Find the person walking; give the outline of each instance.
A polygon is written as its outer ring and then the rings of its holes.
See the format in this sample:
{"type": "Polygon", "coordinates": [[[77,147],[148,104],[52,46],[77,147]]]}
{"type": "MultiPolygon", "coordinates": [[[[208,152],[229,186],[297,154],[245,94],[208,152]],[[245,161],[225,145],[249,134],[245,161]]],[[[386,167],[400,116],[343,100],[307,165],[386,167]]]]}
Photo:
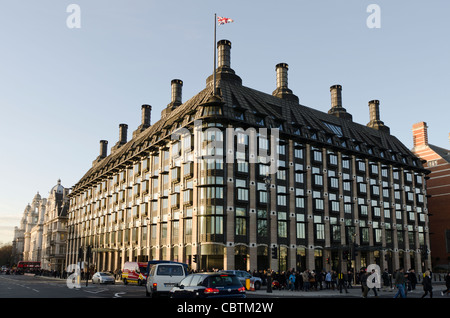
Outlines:
{"type": "Polygon", "coordinates": [[[388,269],[386,268],[383,273],[382,275],[383,285],[383,291],[388,291],[390,287],[390,275],[388,269]]]}
{"type": "Polygon", "coordinates": [[[432,284],[430,271],[427,270],[423,279],[423,285],[424,293],[421,298],[422,298],[426,297],[430,292],[430,298],[432,298],[432,284]]]}
{"type": "Polygon", "coordinates": [[[295,289],[295,283],[296,279],[294,271],[293,270],[289,276],[288,280],[289,284],[289,289],[290,291],[294,291],[295,289]]]}
{"type": "Polygon", "coordinates": [[[411,268],[409,271],[408,276],[408,280],[410,284],[411,289],[410,290],[412,293],[415,289],[417,284],[417,277],[414,268],[411,268]]]}
{"type": "Polygon", "coordinates": [[[310,286],[309,275],[309,271],[307,268],[302,274],[303,281],[303,285],[304,291],[309,291],[310,286]]]}
{"type": "Polygon", "coordinates": [[[405,289],[406,278],[404,273],[404,269],[402,268],[400,268],[397,272],[395,278],[395,284],[398,290],[396,294],[395,293],[394,298],[398,298],[398,296],[401,296],[401,298],[406,298],[405,289]]]}
{"type": "Polygon", "coordinates": [[[444,296],[445,294],[449,294],[450,292],[450,272],[448,272],[445,278],[446,288],[446,290],[442,291],[441,290],[441,295],[444,296]]]}
{"type": "Polygon", "coordinates": [[[342,292],[342,288],[344,288],[346,293],[349,293],[347,289],[346,282],[347,278],[347,274],[341,272],[338,274],[338,278],[339,290],[341,294],[342,292]]]}
{"type": "Polygon", "coordinates": [[[363,298],[367,298],[368,291],[369,291],[367,283],[368,274],[366,273],[366,269],[361,269],[360,273],[359,278],[361,284],[362,292],[362,296],[363,298]]]}

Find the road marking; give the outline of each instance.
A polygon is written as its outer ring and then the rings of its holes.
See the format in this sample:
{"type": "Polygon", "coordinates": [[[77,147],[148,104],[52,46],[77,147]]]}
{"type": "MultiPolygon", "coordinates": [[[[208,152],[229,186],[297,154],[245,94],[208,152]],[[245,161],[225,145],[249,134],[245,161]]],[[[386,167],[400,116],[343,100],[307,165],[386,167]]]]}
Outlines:
{"type": "Polygon", "coordinates": [[[118,298],[123,297],[118,294],[126,294],[126,292],[119,292],[115,294],[114,297],[118,298]]]}
{"type": "Polygon", "coordinates": [[[39,292],[39,290],[33,289],[32,288],[33,291],[38,292],[39,292]]]}

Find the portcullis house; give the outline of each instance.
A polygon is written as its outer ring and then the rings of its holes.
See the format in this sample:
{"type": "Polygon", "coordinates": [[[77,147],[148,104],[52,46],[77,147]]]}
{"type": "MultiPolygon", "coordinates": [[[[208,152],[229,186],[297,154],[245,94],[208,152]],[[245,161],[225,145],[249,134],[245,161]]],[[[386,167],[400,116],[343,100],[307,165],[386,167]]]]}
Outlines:
{"type": "Polygon", "coordinates": [[[128,141],[126,124],[119,125],[119,139],[107,154],[107,141],[100,141],[100,155],[93,161],[92,168],[73,186],[70,196],[69,228],[67,264],[75,264],[90,246],[93,253],[93,262],[97,270],[120,270],[124,262],[158,259],[186,262],[194,269],[233,269],[256,270],[271,268],[276,270],[297,269],[355,269],[372,264],[393,270],[399,267],[422,269],[429,260],[422,258],[422,248],[429,241],[425,177],[428,172],[417,157],[395,137],[381,119],[378,100],[368,101],[368,125],[356,124],[342,102],[342,86],[331,85],[331,106],[328,114],[300,104],[299,99],[288,86],[288,64],[276,64],[276,87],[271,95],[242,85],[242,80],[231,67],[231,43],[227,39],[217,42],[218,60],[216,75],[207,77],[205,89],[185,102],[182,101],[182,80],[173,80],[171,84],[171,101],[161,114],[161,119],[151,125],[151,105],[142,105],[142,122],[128,141]]]}

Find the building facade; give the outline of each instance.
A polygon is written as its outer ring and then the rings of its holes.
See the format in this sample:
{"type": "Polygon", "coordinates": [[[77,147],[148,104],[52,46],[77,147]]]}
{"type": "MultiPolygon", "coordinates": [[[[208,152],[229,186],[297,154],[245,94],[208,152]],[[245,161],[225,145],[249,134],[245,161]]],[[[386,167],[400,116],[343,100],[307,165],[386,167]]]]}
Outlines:
{"type": "Polygon", "coordinates": [[[65,262],[66,258],[67,236],[67,216],[69,205],[68,195],[69,189],[64,188],[61,184],[61,180],[58,180],[56,185],[50,190],[49,196],[46,202],[46,206],[43,225],[42,254],[42,263],[41,265],[44,270],[54,271],[62,273],[66,269],[65,262]]]}
{"type": "Polygon", "coordinates": [[[432,263],[433,266],[446,265],[450,265],[450,168],[450,150],[430,144],[428,142],[428,128],[426,122],[420,122],[413,125],[412,129],[413,133],[413,144],[414,148],[412,150],[418,157],[424,160],[424,166],[432,172],[427,180],[428,204],[428,208],[430,212],[430,220],[429,224],[431,236],[430,237],[430,245],[428,248],[433,252],[432,263]]]}
{"type": "Polygon", "coordinates": [[[69,206],[68,194],[70,190],[63,187],[59,179],[57,183],[51,190],[48,198],[42,198],[38,191],[31,203],[26,206],[19,227],[15,227],[13,243],[13,263],[16,264],[20,261],[36,261],[41,262],[41,268],[45,270],[52,270],[61,272],[65,270],[66,251],[67,243],[67,214],[69,206]]]}
{"type": "Polygon", "coordinates": [[[429,241],[425,177],[428,172],[417,157],[390,133],[389,129],[379,118],[379,100],[369,101],[369,124],[363,125],[354,122],[342,103],[342,86],[331,86],[331,109],[325,113],[300,104],[299,99],[288,86],[288,65],[282,62],[276,66],[276,87],[271,95],[243,86],[241,79],[231,67],[231,43],[226,40],[218,41],[218,66],[215,73],[206,79],[206,88],[186,102],[182,102],[182,80],[173,80],[171,84],[172,98],[156,123],[150,124],[150,105],[141,107],[142,123],[133,133],[131,140],[127,140],[127,124],[119,125],[119,140],[107,155],[107,140],[100,141],[100,153],[89,170],[71,190],[70,198],[67,265],[86,259],[87,246],[93,251],[91,263],[98,270],[114,270],[122,268],[124,262],[156,259],[173,260],[187,263],[194,269],[232,269],[257,270],[271,268],[277,270],[296,269],[355,269],[375,263],[384,268],[420,268],[423,261],[420,248],[429,241]]]}

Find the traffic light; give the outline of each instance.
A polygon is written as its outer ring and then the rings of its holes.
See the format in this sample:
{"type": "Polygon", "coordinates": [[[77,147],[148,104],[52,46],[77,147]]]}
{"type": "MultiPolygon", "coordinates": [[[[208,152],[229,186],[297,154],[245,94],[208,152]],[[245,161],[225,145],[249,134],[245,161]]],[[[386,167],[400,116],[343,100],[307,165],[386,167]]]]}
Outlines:
{"type": "Polygon", "coordinates": [[[198,255],[194,255],[193,258],[193,262],[196,263],[198,262],[198,255]]]}
{"type": "Polygon", "coordinates": [[[359,245],[355,243],[353,244],[352,255],[352,260],[356,260],[356,256],[358,256],[358,253],[356,251],[359,246],[359,245]]]}
{"type": "Polygon", "coordinates": [[[273,247],[272,250],[272,259],[277,259],[278,257],[277,247],[273,247]]]}
{"type": "Polygon", "coordinates": [[[330,264],[330,260],[327,256],[326,260],[327,264],[330,264]]]}

